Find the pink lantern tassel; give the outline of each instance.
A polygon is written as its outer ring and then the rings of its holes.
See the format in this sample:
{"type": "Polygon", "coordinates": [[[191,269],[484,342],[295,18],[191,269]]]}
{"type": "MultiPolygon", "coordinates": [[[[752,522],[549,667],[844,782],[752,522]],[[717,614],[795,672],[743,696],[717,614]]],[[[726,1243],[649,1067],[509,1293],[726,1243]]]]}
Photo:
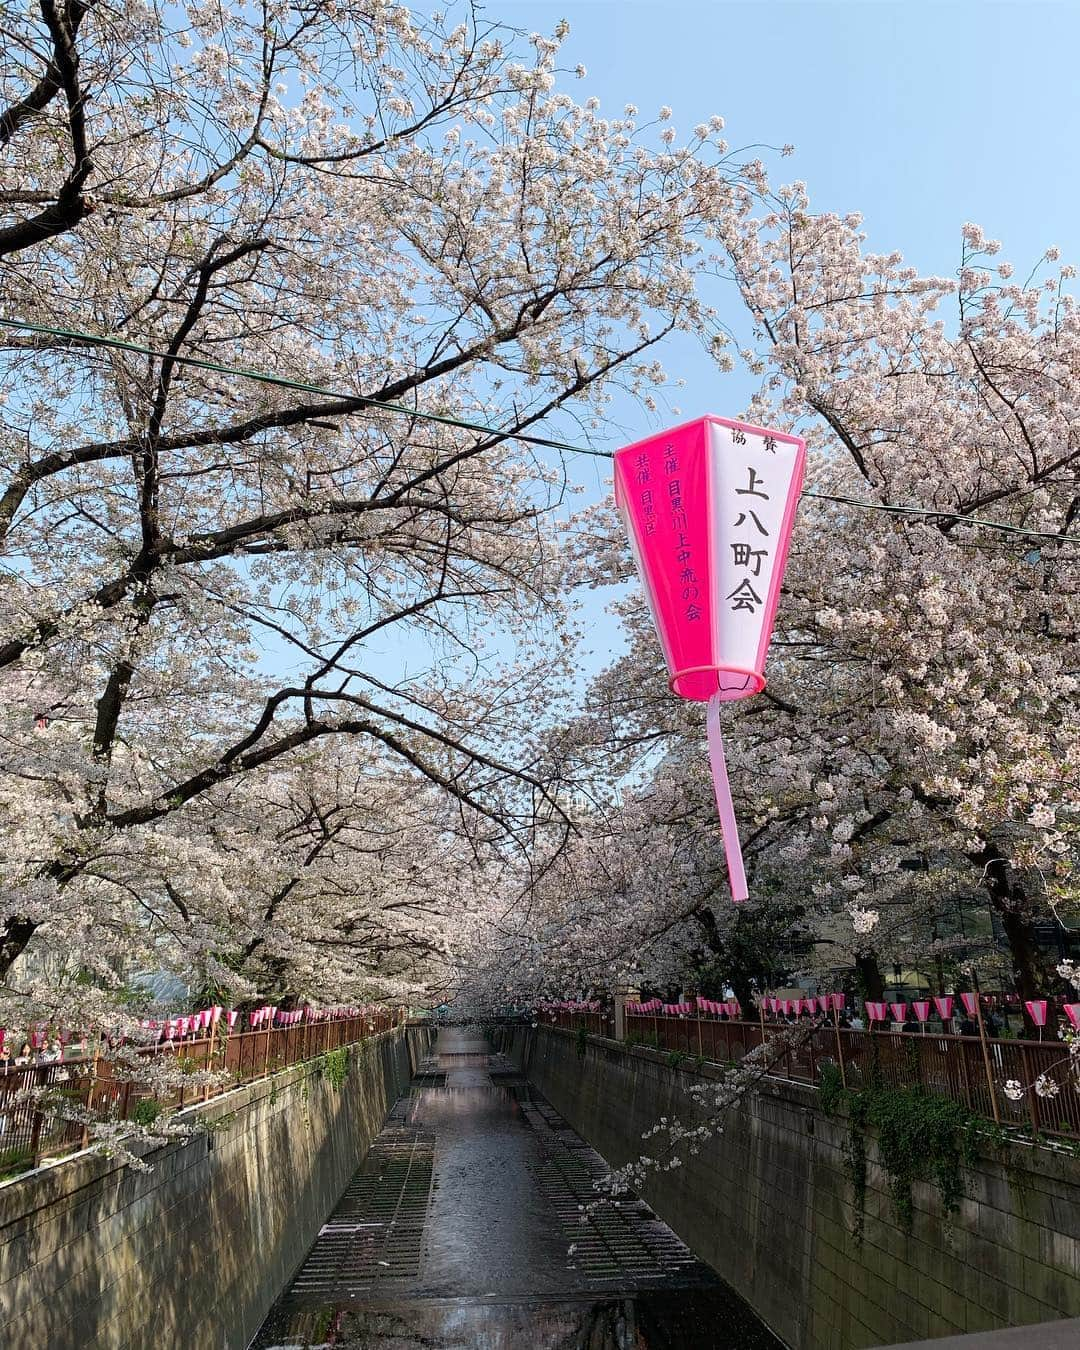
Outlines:
{"type": "Polygon", "coordinates": [[[721,730],[720,711],[722,692],[717,692],[708,700],[707,731],[712,778],[721,826],[733,902],[747,901],[748,895],[742,853],[728,777],[721,730]]]}

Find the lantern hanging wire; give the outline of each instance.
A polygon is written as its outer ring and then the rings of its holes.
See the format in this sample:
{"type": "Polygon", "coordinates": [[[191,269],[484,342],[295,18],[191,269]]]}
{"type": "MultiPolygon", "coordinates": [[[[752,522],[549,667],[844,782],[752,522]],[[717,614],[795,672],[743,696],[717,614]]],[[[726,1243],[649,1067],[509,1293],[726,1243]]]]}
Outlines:
{"type": "MultiPolygon", "coordinates": [[[[339,401],[352,401],[357,412],[367,410],[406,416],[410,418],[453,427],[500,440],[511,440],[564,453],[612,459],[611,452],[507,428],[500,428],[443,413],[430,412],[399,403],[375,399],[268,372],[211,361],[203,358],[163,352],[142,344],[86,331],[0,317],[0,327],[60,339],[70,343],[130,352],[134,354],[339,401]]],[[[1080,535],[1063,532],[1040,531],[938,508],[871,502],[840,494],[831,494],[803,488],[801,496],[859,509],[956,523],[1048,542],[1080,543],[1080,535]]]]}

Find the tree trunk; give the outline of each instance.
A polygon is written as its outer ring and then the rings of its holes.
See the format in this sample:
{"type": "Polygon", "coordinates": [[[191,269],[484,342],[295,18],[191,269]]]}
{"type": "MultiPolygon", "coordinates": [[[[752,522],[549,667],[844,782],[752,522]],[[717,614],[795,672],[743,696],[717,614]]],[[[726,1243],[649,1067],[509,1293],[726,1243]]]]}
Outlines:
{"type": "MultiPolygon", "coordinates": [[[[987,842],[979,853],[970,855],[972,861],[983,869],[983,884],[988,894],[991,906],[1000,919],[1011,957],[1016,988],[1022,1000],[1037,998],[1046,989],[1046,973],[1035,940],[1024,889],[1012,880],[1009,860],[993,842],[987,842]]],[[[1025,1013],[1025,1024],[1030,1032],[1031,1027],[1025,1013]]]]}
{"type": "Polygon", "coordinates": [[[856,956],[856,971],[858,986],[865,1000],[882,1001],[884,997],[884,983],[876,953],[872,951],[856,956]]]}
{"type": "Polygon", "coordinates": [[[5,979],[16,959],[21,955],[35,932],[38,925],[32,921],[12,916],[6,920],[3,931],[0,935],[0,980],[5,979]]]}
{"type": "Polygon", "coordinates": [[[748,977],[740,972],[734,975],[731,980],[731,986],[742,1010],[743,1017],[752,1020],[757,1016],[756,1007],[754,999],[754,991],[748,977]]]}

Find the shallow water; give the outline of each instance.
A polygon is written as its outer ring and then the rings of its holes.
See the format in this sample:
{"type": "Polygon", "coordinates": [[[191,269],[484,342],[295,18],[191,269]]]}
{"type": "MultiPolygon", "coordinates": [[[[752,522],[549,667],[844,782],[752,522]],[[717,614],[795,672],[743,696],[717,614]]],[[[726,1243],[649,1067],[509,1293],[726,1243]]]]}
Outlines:
{"type": "Polygon", "coordinates": [[[253,1347],[375,1347],[379,1350],[755,1350],[779,1350],[780,1344],[734,1292],[698,1261],[646,1205],[633,1198],[603,1206],[581,1223],[582,1206],[594,1199],[593,1180],[607,1170],[603,1161],[484,1040],[463,1029],[445,1029],[430,1061],[422,1065],[284,1295],[269,1316],[253,1347]]]}

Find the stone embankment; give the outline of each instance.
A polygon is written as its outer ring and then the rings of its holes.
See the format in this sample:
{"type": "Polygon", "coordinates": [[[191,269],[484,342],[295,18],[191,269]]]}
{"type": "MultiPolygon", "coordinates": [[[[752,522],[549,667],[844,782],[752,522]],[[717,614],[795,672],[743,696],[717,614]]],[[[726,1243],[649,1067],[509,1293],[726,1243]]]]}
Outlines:
{"type": "MultiPolygon", "coordinates": [[[[814,1088],[769,1079],[733,1112],[723,1131],[677,1169],[654,1175],[642,1195],[698,1256],[712,1266],[794,1350],[845,1350],[1080,1316],[1080,1161],[1069,1154],[1021,1144],[987,1152],[964,1175],[965,1194],[956,1213],[948,1216],[933,1185],[914,1184],[911,1231],[898,1222],[872,1136],[867,1139],[867,1175],[861,1239],[856,1237],[855,1197],[845,1155],[851,1137],[847,1120],[824,1115],[814,1088]]],[[[506,1050],[570,1125],[612,1164],[619,1165],[649,1150],[640,1137],[663,1116],[689,1119],[684,1067],[673,1067],[667,1054],[543,1027],[506,1030],[506,1050]]]]}
{"type": "Polygon", "coordinates": [[[427,1030],[398,1028],[350,1048],[347,1074],[317,1058],[214,1099],[195,1111],[207,1128],[187,1139],[144,1151],[150,1170],[140,1171],[119,1160],[85,1152],[0,1186],[0,1344],[26,1350],[112,1350],[173,1346],[191,1350],[243,1350],[282,1288],[290,1280],[427,1047],[427,1030]]]}

